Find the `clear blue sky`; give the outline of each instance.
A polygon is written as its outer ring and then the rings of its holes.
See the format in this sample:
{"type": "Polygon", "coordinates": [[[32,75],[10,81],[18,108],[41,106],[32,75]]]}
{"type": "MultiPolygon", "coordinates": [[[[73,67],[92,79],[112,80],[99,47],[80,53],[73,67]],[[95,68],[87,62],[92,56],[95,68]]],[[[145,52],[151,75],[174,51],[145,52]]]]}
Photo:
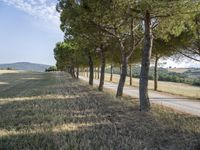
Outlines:
{"type": "Polygon", "coordinates": [[[0,63],[25,62],[30,62],[46,64],[54,65],[55,63],[53,52],[53,48],[55,47],[55,43],[63,40],[63,35],[59,27],[59,14],[55,10],[55,5],[58,0],[0,0],[0,44],[0,63]]]}
{"type": "MultiPolygon", "coordinates": [[[[53,53],[53,49],[56,43],[63,40],[63,34],[60,30],[59,25],[60,25],[59,16],[55,9],[56,4],[58,0],[0,0],[0,63],[26,62],[30,62],[46,64],[53,65],[55,64],[53,53]]],[[[168,60],[165,67],[173,66],[171,67],[200,67],[200,63],[194,62],[190,60],[175,62],[168,60]]]]}

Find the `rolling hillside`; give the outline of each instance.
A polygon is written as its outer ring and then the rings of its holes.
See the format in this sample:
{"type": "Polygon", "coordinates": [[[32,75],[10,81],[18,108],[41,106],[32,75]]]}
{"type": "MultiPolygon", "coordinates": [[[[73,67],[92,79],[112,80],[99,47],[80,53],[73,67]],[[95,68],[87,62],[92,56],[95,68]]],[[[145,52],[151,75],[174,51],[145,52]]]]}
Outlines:
{"type": "Polygon", "coordinates": [[[200,78],[200,68],[172,68],[167,70],[170,72],[181,73],[186,75],[192,78],[200,78]]]}
{"type": "Polygon", "coordinates": [[[40,72],[44,72],[46,68],[50,67],[49,65],[39,64],[32,63],[26,62],[19,62],[15,63],[5,64],[0,64],[0,69],[5,69],[9,68],[17,70],[33,71],[40,72]]]}

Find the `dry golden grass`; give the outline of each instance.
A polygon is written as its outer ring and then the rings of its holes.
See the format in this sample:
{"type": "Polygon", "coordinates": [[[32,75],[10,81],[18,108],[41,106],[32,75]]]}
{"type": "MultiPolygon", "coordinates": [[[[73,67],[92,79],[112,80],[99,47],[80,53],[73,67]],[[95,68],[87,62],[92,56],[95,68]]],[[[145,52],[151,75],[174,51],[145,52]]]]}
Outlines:
{"type": "MultiPolygon", "coordinates": [[[[177,95],[188,97],[196,99],[200,99],[200,87],[190,85],[182,83],[167,82],[163,81],[158,81],[158,91],[164,92],[172,94],[177,95]]],[[[138,87],[139,85],[139,79],[133,78],[132,77],[133,86],[138,87]]],[[[113,83],[118,83],[119,79],[119,75],[114,74],[113,77],[113,83]]],[[[154,89],[154,84],[153,80],[149,80],[149,89],[152,90],[154,89]]],[[[108,81],[110,81],[110,75],[108,74],[105,75],[105,80],[108,81]]],[[[128,76],[126,80],[126,85],[129,85],[130,81],[130,79],[128,76]]]]}
{"type": "Polygon", "coordinates": [[[188,71],[188,68],[169,68],[168,71],[172,72],[181,73],[188,71]]]}
{"type": "Polygon", "coordinates": [[[6,74],[0,75],[0,82],[4,82],[9,83],[0,85],[0,149],[11,150],[18,150],[29,149],[33,150],[46,149],[79,150],[79,149],[88,150],[108,150],[112,149],[116,150],[149,149],[164,149],[168,150],[187,149],[196,149],[200,148],[200,118],[198,117],[177,113],[170,109],[154,105],[150,113],[142,113],[138,111],[138,102],[128,97],[117,99],[112,95],[104,92],[99,92],[95,89],[78,80],[72,79],[66,73],[19,73],[17,74],[6,74]]]}
{"type": "Polygon", "coordinates": [[[10,73],[8,74],[13,73],[18,73],[20,71],[12,70],[0,70],[0,76],[1,74],[5,74],[10,73]]]}

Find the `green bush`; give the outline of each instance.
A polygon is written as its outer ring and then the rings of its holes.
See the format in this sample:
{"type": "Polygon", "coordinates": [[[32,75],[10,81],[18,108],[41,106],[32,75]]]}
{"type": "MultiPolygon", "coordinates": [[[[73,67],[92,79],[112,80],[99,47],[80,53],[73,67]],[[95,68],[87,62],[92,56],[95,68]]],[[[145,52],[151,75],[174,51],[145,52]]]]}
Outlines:
{"type": "Polygon", "coordinates": [[[57,71],[57,67],[56,66],[52,66],[50,67],[46,69],[45,68],[45,72],[48,72],[57,71]]]}
{"type": "Polygon", "coordinates": [[[192,85],[199,86],[200,86],[200,79],[195,79],[194,81],[193,79],[192,85]]]}

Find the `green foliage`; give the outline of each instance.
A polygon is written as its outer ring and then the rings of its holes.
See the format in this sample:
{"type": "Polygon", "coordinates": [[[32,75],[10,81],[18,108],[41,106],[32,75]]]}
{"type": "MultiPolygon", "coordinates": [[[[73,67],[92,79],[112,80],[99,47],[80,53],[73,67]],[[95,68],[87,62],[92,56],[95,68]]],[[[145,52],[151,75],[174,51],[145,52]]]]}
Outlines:
{"type": "Polygon", "coordinates": [[[200,86],[200,79],[194,79],[192,83],[192,85],[199,86],[200,86]]]}
{"type": "Polygon", "coordinates": [[[82,65],[86,64],[86,60],[83,53],[79,48],[75,42],[71,40],[65,40],[65,41],[61,43],[57,43],[56,48],[54,50],[54,55],[57,62],[57,66],[58,70],[62,70],[62,71],[66,70],[69,66],[75,66],[73,67],[84,66],[82,65]]]}
{"type": "MultiPolygon", "coordinates": [[[[144,33],[142,23],[144,15],[147,10],[150,12],[153,24],[159,24],[154,30],[154,50],[153,54],[158,54],[162,56],[170,56],[176,53],[176,49],[181,49],[180,45],[186,44],[188,40],[192,35],[189,36],[185,34],[195,30],[196,25],[195,24],[194,19],[199,17],[195,14],[199,11],[200,5],[198,1],[178,0],[140,0],[142,1],[135,0],[129,1],[119,0],[105,1],[99,0],[95,1],[91,0],[82,0],[78,1],[70,0],[59,0],[58,9],[61,14],[61,28],[65,34],[65,39],[73,39],[83,52],[85,48],[96,55],[93,51],[102,44],[107,45],[107,57],[109,62],[113,62],[120,63],[120,49],[119,39],[124,41],[123,42],[127,56],[134,42],[130,35],[130,23],[133,18],[134,25],[138,28],[134,28],[134,34],[138,37],[142,37],[144,33]],[[114,52],[115,56],[113,59],[113,53],[114,52]]],[[[131,58],[131,62],[137,62],[140,58],[140,53],[134,51],[134,57],[131,58]]],[[[142,45],[140,45],[138,49],[140,51],[142,45]]]]}
{"type": "Polygon", "coordinates": [[[50,66],[49,68],[45,69],[45,72],[48,72],[57,71],[57,67],[55,66],[50,66]]]}
{"type": "MultiPolygon", "coordinates": [[[[125,77],[126,69],[128,63],[137,63],[142,60],[146,60],[146,62],[142,62],[142,68],[145,68],[145,74],[141,76],[146,80],[141,80],[147,83],[148,69],[151,56],[151,46],[153,49],[153,57],[157,60],[162,57],[169,57],[178,53],[183,52],[183,45],[190,46],[195,44],[191,40],[195,36],[194,32],[198,25],[195,23],[195,19],[198,18],[200,7],[200,1],[180,0],[110,0],[82,0],[78,1],[70,0],[59,0],[58,7],[57,7],[61,15],[61,28],[65,35],[65,40],[58,49],[55,49],[55,57],[57,61],[57,67],[62,70],[64,70],[70,66],[81,65],[85,67],[88,61],[84,61],[88,56],[92,57],[92,65],[94,62],[94,66],[98,66],[101,58],[99,53],[96,50],[100,48],[105,51],[106,63],[113,64],[116,66],[122,65],[124,68],[122,73],[125,77]],[[141,53],[141,49],[145,49],[146,53],[141,53]],[[148,35],[151,35],[151,30],[153,35],[148,37],[148,35]]],[[[178,77],[175,73],[168,76],[163,75],[161,80],[168,80],[176,82],[183,82],[183,79],[178,77]]],[[[149,78],[153,79],[150,72],[149,78]]],[[[119,80],[123,82],[126,80],[119,80]]],[[[123,83],[119,84],[123,86],[123,83]]]]}
{"type": "MultiPolygon", "coordinates": [[[[187,71],[183,73],[181,73],[171,72],[164,68],[158,68],[158,81],[166,81],[180,83],[184,83],[196,86],[200,86],[200,70],[198,69],[190,69],[187,71]]],[[[135,78],[140,78],[140,67],[138,66],[136,66],[132,68],[132,76],[135,78]]],[[[154,68],[152,67],[151,66],[148,79],[151,80],[155,79],[154,78],[154,68]]],[[[113,73],[116,74],[120,74],[120,68],[118,67],[114,67],[113,69],[113,73]]],[[[110,73],[110,67],[107,67],[106,69],[106,73],[110,73]]],[[[127,75],[129,76],[128,73],[127,75]]]]}

